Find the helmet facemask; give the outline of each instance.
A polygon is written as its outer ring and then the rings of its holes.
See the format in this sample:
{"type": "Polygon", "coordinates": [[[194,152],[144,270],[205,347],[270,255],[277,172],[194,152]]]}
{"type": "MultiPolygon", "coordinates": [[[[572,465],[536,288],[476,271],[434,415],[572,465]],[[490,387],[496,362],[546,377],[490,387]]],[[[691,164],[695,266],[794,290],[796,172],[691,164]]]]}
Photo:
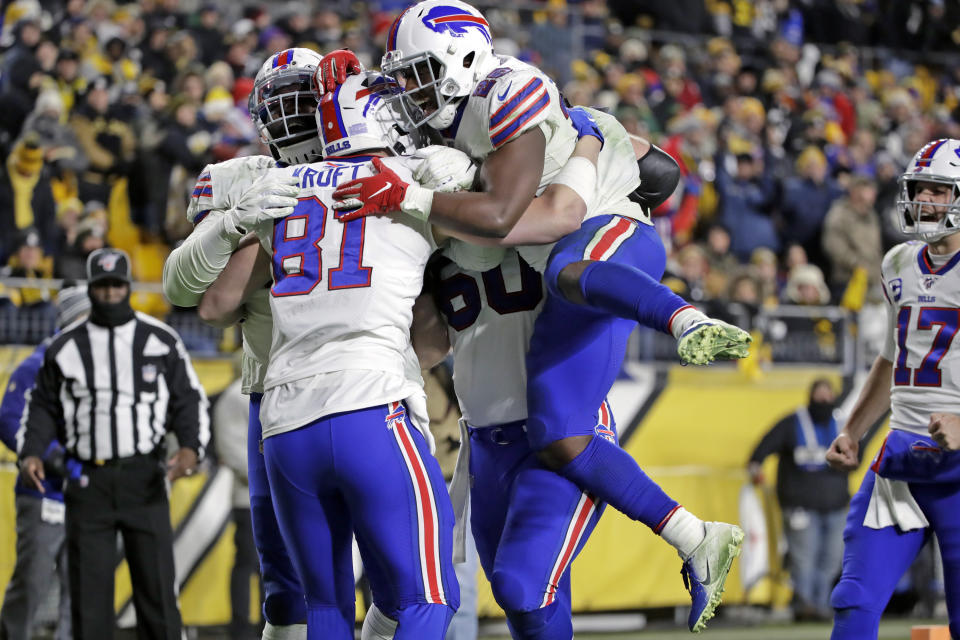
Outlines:
{"type": "Polygon", "coordinates": [[[935,242],[960,230],[960,189],[957,178],[948,176],[920,173],[911,174],[907,173],[898,178],[899,193],[896,205],[900,227],[903,233],[926,242],[935,242]],[[934,203],[916,200],[919,183],[929,183],[942,184],[950,189],[951,195],[947,203],[934,203]]]}
{"type": "Polygon", "coordinates": [[[275,159],[289,165],[315,161],[320,159],[321,146],[316,126],[315,112],[317,107],[317,101],[311,89],[311,79],[321,56],[312,51],[304,49],[288,49],[269,58],[258,73],[248,103],[248,108],[262,142],[269,146],[271,153],[275,159]]]}
{"type": "MultiPolygon", "coordinates": [[[[415,55],[404,57],[401,50],[387,51],[382,60],[382,70],[394,78],[401,88],[407,88],[409,80],[413,80],[416,87],[392,98],[398,105],[408,125],[415,128],[427,124],[436,129],[444,129],[452,124],[459,101],[472,91],[472,86],[462,86],[460,82],[449,73],[444,62],[428,51],[415,55]]],[[[469,52],[463,59],[462,63],[465,69],[469,69],[474,61],[474,52],[469,52]]]]}

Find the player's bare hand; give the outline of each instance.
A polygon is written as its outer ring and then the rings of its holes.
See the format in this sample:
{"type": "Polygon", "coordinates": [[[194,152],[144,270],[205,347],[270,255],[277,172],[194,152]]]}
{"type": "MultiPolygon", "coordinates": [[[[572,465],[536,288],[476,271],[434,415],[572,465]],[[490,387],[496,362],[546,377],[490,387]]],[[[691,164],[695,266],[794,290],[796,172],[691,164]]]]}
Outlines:
{"type": "Polygon", "coordinates": [[[348,75],[358,74],[363,71],[363,67],[355,53],[347,49],[343,49],[330,52],[322,58],[313,76],[312,87],[314,94],[318,99],[326,93],[334,91],[337,86],[345,82],[348,75]]]}
{"type": "Polygon", "coordinates": [[[375,157],[372,161],[376,173],[371,176],[356,179],[339,186],[334,193],[335,202],[333,208],[341,213],[337,218],[344,222],[370,215],[381,215],[401,210],[406,193],[410,185],[404,181],[379,158],[375,157]]]}
{"type": "Polygon", "coordinates": [[[196,451],[188,447],[182,447],[167,461],[167,474],[168,478],[171,482],[181,477],[193,475],[197,467],[198,459],[196,451]]]}
{"type": "Polygon", "coordinates": [[[848,471],[855,470],[859,465],[859,443],[854,440],[848,433],[841,432],[829,447],[826,454],[826,461],[832,467],[839,470],[848,471]]]}
{"type": "Polygon", "coordinates": [[[31,488],[34,488],[40,492],[45,493],[43,482],[45,478],[44,464],[41,458],[37,456],[28,456],[20,462],[20,471],[21,477],[26,485],[31,488]]]}
{"type": "Polygon", "coordinates": [[[933,413],[930,417],[930,421],[928,427],[931,436],[938,445],[945,450],[952,451],[960,450],[960,416],[946,413],[933,413]]]}

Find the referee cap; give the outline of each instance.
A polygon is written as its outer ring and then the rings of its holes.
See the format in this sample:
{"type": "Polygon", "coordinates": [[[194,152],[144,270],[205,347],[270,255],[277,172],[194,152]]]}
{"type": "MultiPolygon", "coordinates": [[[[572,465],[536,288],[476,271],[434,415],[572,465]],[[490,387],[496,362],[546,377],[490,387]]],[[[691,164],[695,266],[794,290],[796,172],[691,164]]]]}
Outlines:
{"type": "Polygon", "coordinates": [[[129,255],[122,250],[111,248],[103,248],[92,252],[89,256],[87,262],[87,280],[91,285],[101,280],[109,279],[122,281],[129,284],[131,280],[129,255]]]}

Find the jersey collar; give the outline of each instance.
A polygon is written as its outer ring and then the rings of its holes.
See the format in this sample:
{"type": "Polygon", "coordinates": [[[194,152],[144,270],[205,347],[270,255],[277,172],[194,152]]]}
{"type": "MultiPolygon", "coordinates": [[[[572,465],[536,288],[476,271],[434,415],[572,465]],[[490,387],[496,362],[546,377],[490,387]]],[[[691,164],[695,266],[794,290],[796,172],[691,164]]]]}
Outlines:
{"type": "Polygon", "coordinates": [[[324,162],[339,162],[341,161],[355,163],[367,162],[372,160],[375,156],[358,154],[360,155],[354,155],[338,156],[325,159],[324,162]]]}
{"type": "Polygon", "coordinates": [[[929,275],[942,275],[949,271],[960,262],[960,252],[957,252],[948,262],[938,269],[935,269],[929,259],[929,245],[925,245],[918,254],[918,263],[921,273],[929,275]]]}

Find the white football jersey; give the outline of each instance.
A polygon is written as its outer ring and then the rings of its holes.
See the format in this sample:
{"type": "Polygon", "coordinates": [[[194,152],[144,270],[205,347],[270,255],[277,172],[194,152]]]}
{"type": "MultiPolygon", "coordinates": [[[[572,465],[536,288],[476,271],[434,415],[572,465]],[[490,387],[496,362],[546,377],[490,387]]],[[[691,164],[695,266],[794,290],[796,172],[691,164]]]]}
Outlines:
{"type": "Polygon", "coordinates": [[[960,322],[960,252],[938,269],[931,263],[926,243],[913,241],[895,246],[884,258],[881,271],[884,292],[890,305],[889,332],[883,356],[893,362],[894,368],[891,390],[891,427],[927,435],[930,414],[937,412],[960,413],[960,344],[954,341],[960,322]]]}
{"type": "MultiPolygon", "coordinates": [[[[199,176],[187,209],[187,218],[197,226],[210,224],[217,218],[236,205],[236,198],[254,181],[276,164],[269,156],[246,156],[206,166],[199,176]]],[[[243,341],[243,352],[241,372],[242,391],[245,395],[254,392],[263,392],[263,384],[272,336],[272,322],[268,292],[262,291],[249,296],[244,305],[244,319],[241,325],[243,341]]]]}
{"type": "Polygon", "coordinates": [[[467,423],[475,427],[493,426],[527,418],[525,358],[536,317],[542,308],[545,292],[542,276],[523,261],[515,250],[508,250],[503,261],[498,267],[482,272],[465,270],[444,257],[431,263],[433,295],[447,322],[453,351],[454,384],[462,414],[467,423]]]}
{"type": "MultiPolygon", "coordinates": [[[[557,88],[551,79],[535,67],[509,56],[498,56],[491,64],[496,65],[477,86],[474,91],[460,106],[453,125],[441,132],[447,144],[462,151],[480,164],[491,153],[533,128],[540,128],[546,141],[544,165],[538,195],[552,182],[570,157],[577,141],[577,133],[570,121],[567,109],[557,88]]],[[[595,110],[590,110],[605,137],[605,143],[598,159],[597,197],[587,214],[587,218],[608,213],[616,213],[636,218],[650,224],[646,212],[626,197],[639,185],[639,173],[634,152],[625,128],[612,116],[595,110]]],[[[539,245],[535,247],[524,247],[520,251],[531,265],[542,272],[553,245],[539,245]]]]}
{"type": "MultiPolygon", "coordinates": [[[[383,404],[423,396],[422,383],[410,339],[413,303],[421,291],[424,267],[435,246],[429,224],[406,216],[370,216],[342,224],[332,208],[335,187],[356,178],[373,175],[368,157],[338,159],[276,170],[300,178],[299,204],[291,215],[258,232],[268,253],[272,256],[273,283],[269,294],[274,326],[261,415],[264,438],[297,428],[326,415],[383,404]]],[[[407,181],[412,180],[409,158],[383,158],[385,163],[407,181]]],[[[416,425],[426,432],[427,423],[416,408],[410,407],[416,425]]]]}

